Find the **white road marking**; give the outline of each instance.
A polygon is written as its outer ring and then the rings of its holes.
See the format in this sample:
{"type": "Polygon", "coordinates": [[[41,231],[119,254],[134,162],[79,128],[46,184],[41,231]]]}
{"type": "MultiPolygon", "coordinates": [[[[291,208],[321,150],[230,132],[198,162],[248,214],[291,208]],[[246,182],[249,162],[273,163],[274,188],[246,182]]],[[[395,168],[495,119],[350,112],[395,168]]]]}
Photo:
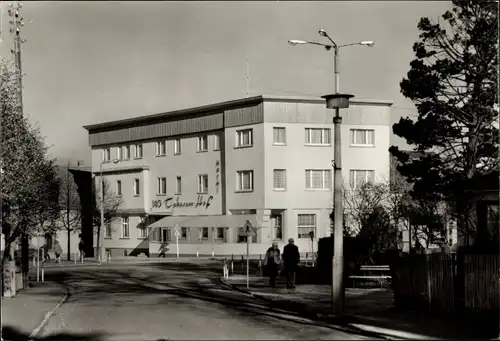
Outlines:
{"type": "Polygon", "coordinates": [[[64,296],[56,306],[56,307],[47,313],[46,314],[43,320],[31,333],[29,337],[31,339],[35,337],[47,323],[52,316],[59,307],[68,299],[70,293],[66,293],[64,296]]]}

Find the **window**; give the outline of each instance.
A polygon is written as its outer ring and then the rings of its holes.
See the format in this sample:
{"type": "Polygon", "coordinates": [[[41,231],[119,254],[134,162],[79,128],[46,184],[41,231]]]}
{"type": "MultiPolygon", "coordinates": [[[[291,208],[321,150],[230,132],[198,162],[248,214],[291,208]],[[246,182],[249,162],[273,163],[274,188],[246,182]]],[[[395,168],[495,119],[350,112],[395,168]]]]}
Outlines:
{"type": "Polygon", "coordinates": [[[243,147],[252,146],[253,144],[253,138],[252,129],[244,129],[246,130],[241,130],[236,132],[236,147],[243,147]]]}
{"type": "Polygon", "coordinates": [[[111,159],[111,155],[110,148],[106,148],[102,149],[102,161],[107,162],[109,162],[111,159]]]}
{"type": "Polygon", "coordinates": [[[214,151],[216,151],[220,150],[220,136],[218,135],[214,135],[214,151]]]}
{"type": "Polygon", "coordinates": [[[316,234],[315,232],[316,228],[316,215],[314,214],[298,214],[298,224],[297,222],[298,230],[298,238],[310,238],[309,232],[313,232],[315,236],[316,234]]]}
{"type": "Polygon", "coordinates": [[[165,156],[166,154],[166,141],[158,141],[156,145],[156,156],[165,156]]]}
{"type": "Polygon", "coordinates": [[[129,219],[128,217],[124,217],[122,218],[121,227],[121,238],[129,238],[129,219]]]}
{"type": "Polygon", "coordinates": [[[276,145],[285,145],[286,143],[286,129],[283,127],[274,127],[273,130],[273,144],[276,145]]]}
{"type": "Polygon", "coordinates": [[[202,231],[202,235],[201,238],[204,239],[208,239],[208,227],[203,227],[201,233],[202,231]]]}
{"type": "Polygon", "coordinates": [[[306,189],[332,189],[332,178],[330,170],[306,170],[306,189]]]}
{"type": "Polygon", "coordinates": [[[116,149],[117,153],[117,157],[116,158],[121,161],[122,159],[122,149],[121,147],[117,147],[116,149]]]}
{"type": "Polygon", "coordinates": [[[176,139],[174,142],[174,155],[178,155],[181,154],[181,139],[176,139]]]}
{"type": "Polygon", "coordinates": [[[282,215],[271,215],[271,218],[270,216],[273,226],[273,233],[274,231],[273,239],[276,240],[282,240],[283,236],[282,233],[283,229],[282,220],[282,215]]]}
{"type": "Polygon", "coordinates": [[[116,191],[118,196],[121,196],[122,194],[122,184],[121,180],[117,180],[116,183],[116,191]]]}
{"type": "Polygon", "coordinates": [[[141,159],[143,156],[143,148],[142,144],[136,144],[134,150],[134,158],[139,159],[141,159]]]}
{"type": "Polygon", "coordinates": [[[157,194],[161,195],[165,195],[167,191],[167,181],[166,177],[159,177],[157,180],[157,194]]]}
{"type": "Polygon", "coordinates": [[[133,190],[134,196],[139,196],[140,194],[140,182],[138,178],[135,178],[134,181],[133,186],[133,190]]]}
{"type": "Polygon", "coordinates": [[[198,175],[198,193],[208,193],[208,175],[206,174],[200,174],[202,175],[198,175]]]}
{"type": "Polygon", "coordinates": [[[125,160],[129,160],[130,158],[130,146],[124,146],[123,149],[123,159],[125,160]]]}
{"type": "Polygon", "coordinates": [[[305,131],[305,144],[316,145],[330,145],[331,143],[331,133],[330,129],[326,128],[327,129],[317,128],[306,128],[305,131]]]}
{"type": "Polygon", "coordinates": [[[183,239],[187,239],[187,227],[181,227],[181,238],[183,239]]]}
{"type": "Polygon", "coordinates": [[[354,189],[363,185],[364,183],[369,182],[373,182],[374,180],[374,170],[350,170],[350,186],[353,190],[354,189]]]}
{"type": "Polygon", "coordinates": [[[237,190],[240,191],[252,191],[253,189],[253,171],[248,170],[246,171],[238,171],[237,174],[237,190]]]}
{"type": "Polygon", "coordinates": [[[224,232],[225,228],[223,227],[217,227],[216,238],[214,239],[222,240],[224,239],[225,231],[224,232]]]}
{"type": "Polygon", "coordinates": [[[176,179],[176,194],[181,194],[182,192],[182,178],[179,176],[177,176],[176,179]]]}
{"type": "Polygon", "coordinates": [[[208,150],[208,140],[206,135],[204,136],[202,136],[198,137],[197,151],[199,152],[203,152],[208,150]]]}
{"type": "Polygon", "coordinates": [[[105,227],[105,238],[112,238],[112,234],[111,221],[107,221],[109,222],[106,222],[105,227]]]}
{"type": "Polygon", "coordinates": [[[276,190],[285,190],[286,188],[286,170],[284,169],[275,169],[273,172],[273,188],[276,190]]]}
{"type": "Polygon", "coordinates": [[[152,231],[152,235],[151,236],[150,241],[156,242],[159,241],[159,235],[158,228],[154,228],[152,231]]]}
{"type": "Polygon", "coordinates": [[[147,228],[145,227],[139,226],[141,227],[138,227],[139,232],[138,234],[138,238],[144,239],[147,238],[147,228]]]}
{"type": "Polygon", "coordinates": [[[352,129],[350,130],[351,136],[351,145],[357,146],[364,145],[369,146],[373,146],[374,144],[374,135],[375,131],[373,130],[359,129],[352,129]]]}

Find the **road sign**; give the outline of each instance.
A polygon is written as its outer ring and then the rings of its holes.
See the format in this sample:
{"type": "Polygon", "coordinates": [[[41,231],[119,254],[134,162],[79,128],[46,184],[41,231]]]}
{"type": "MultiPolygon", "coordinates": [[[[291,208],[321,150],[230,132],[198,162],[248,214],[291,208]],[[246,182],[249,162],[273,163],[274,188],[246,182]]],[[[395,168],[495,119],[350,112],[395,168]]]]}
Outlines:
{"type": "Polygon", "coordinates": [[[180,229],[179,225],[175,225],[174,230],[174,236],[176,237],[180,237],[181,235],[180,229]]]}
{"type": "Polygon", "coordinates": [[[245,224],[243,226],[243,230],[246,232],[247,236],[255,236],[257,235],[257,231],[255,227],[254,228],[249,220],[246,220],[245,224]]]}
{"type": "Polygon", "coordinates": [[[177,223],[174,227],[174,235],[176,238],[176,251],[177,259],[179,259],[179,237],[181,236],[180,229],[180,228],[178,224],[177,223]]]}

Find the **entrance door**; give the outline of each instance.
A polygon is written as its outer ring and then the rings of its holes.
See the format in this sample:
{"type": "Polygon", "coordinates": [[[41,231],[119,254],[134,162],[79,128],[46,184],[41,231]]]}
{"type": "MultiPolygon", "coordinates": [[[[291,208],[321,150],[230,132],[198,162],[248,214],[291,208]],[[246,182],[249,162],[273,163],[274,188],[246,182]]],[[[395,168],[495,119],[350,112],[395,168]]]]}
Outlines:
{"type": "Polygon", "coordinates": [[[162,229],[162,232],[161,241],[164,243],[168,241],[168,230],[166,229],[162,229]]]}

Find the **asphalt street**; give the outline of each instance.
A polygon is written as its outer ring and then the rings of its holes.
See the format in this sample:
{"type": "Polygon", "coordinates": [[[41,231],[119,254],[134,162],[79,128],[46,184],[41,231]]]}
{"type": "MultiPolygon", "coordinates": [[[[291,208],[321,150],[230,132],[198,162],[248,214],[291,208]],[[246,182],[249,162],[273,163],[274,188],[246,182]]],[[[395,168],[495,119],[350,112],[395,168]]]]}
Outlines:
{"type": "Polygon", "coordinates": [[[51,335],[65,333],[67,339],[84,340],[86,335],[93,340],[214,340],[263,340],[278,339],[282,340],[303,339],[370,339],[348,329],[302,318],[294,314],[276,310],[246,295],[225,289],[218,281],[221,272],[218,265],[214,266],[199,264],[160,263],[113,266],[109,265],[55,267],[46,270],[46,279],[54,280],[68,287],[70,295],[65,303],[58,308],[38,334],[37,338],[49,340],[51,335]]]}

